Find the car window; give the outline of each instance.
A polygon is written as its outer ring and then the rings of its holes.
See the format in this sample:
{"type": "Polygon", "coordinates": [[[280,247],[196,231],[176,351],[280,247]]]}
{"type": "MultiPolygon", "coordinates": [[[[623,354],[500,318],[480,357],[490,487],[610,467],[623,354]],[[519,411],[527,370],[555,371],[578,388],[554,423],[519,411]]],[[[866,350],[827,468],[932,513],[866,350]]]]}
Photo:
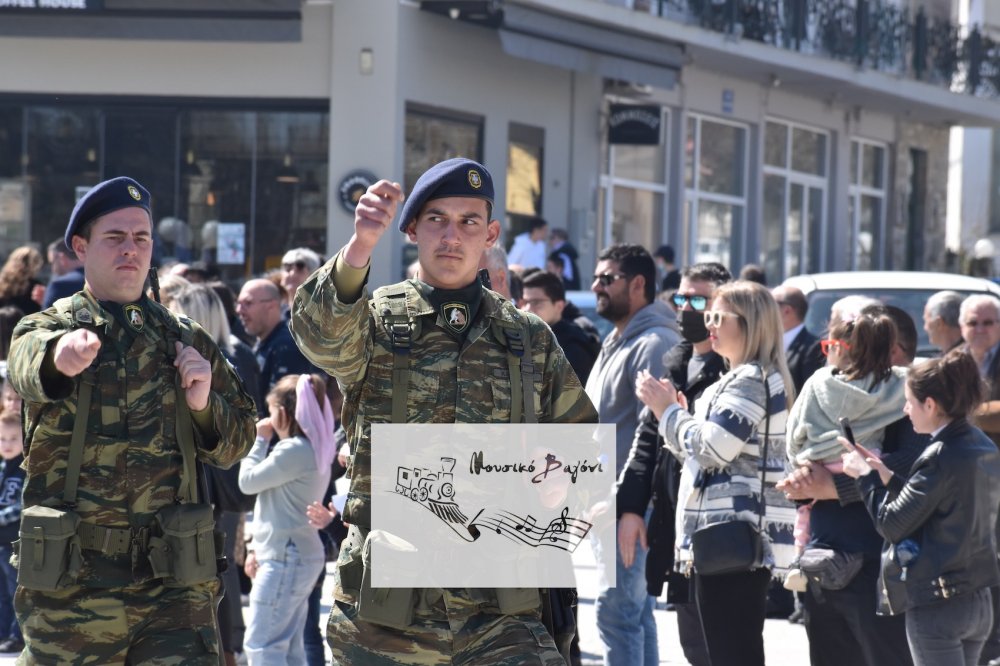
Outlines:
{"type": "MultiPolygon", "coordinates": [[[[875,298],[887,305],[892,305],[900,308],[907,312],[913,320],[917,331],[917,356],[933,356],[941,351],[931,345],[923,328],[923,310],[927,300],[939,290],[894,289],[844,290],[819,290],[811,292],[807,296],[809,306],[805,323],[806,327],[812,334],[822,338],[826,337],[830,313],[833,304],[842,298],[852,295],[865,296],[875,298]]],[[[980,292],[959,292],[967,295],[980,292]]]]}

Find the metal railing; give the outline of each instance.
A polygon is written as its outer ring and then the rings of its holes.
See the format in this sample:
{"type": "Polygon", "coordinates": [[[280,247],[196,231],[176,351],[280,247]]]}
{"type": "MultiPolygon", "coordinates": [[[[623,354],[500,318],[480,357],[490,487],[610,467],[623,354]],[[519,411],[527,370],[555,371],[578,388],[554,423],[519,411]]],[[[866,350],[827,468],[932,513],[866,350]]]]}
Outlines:
{"type": "Polygon", "coordinates": [[[748,39],[799,52],[815,54],[851,63],[858,67],[875,70],[943,86],[953,91],[1000,100],[1000,42],[982,33],[978,26],[965,30],[946,20],[930,19],[922,8],[915,13],[875,0],[606,0],[670,20],[692,24],[743,39],[748,39]]]}

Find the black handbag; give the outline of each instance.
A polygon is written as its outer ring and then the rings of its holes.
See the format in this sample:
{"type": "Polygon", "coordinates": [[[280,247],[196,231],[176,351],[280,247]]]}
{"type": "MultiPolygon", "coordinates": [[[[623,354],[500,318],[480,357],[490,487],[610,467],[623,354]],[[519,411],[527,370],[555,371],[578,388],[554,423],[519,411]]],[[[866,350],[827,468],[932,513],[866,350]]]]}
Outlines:
{"type": "Polygon", "coordinates": [[[861,569],[864,561],[862,553],[847,553],[827,548],[810,547],[805,549],[799,558],[798,565],[808,578],[822,589],[827,590],[840,590],[847,586],[857,575],[861,569]]]}
{"type": "MultiPolygon", "coordinates": [[[[696,573],[702,576],[727,574],[745,572],[761,567],[763,563],[763,519],[766,512],[765,491],[765,483],[769,438],[769,409],[770,397],[766,371],[761,367],[765,392],[765,428],[761,478],[761,511],[756,525],[747,521],[735,520],[715,523],[704,526],[694,531],[691,542],[693,567],[696,573]]],[[[704,502],[705,491],[703,487],[701,501],[704,502]]]]}

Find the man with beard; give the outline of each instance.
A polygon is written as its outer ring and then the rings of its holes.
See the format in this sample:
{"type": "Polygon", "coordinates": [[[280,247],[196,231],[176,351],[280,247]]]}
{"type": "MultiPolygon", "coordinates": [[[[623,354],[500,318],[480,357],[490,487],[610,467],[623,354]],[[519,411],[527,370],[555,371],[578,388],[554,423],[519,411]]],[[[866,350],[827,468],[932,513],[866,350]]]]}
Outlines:
{"type": "MultiPolygon", "coordinates": [[[[597,314],[614,323],[615,329],[607,336],[586,384],[586,392],[598,410],[601,423],[616,423],[616,476],[621,474],[644,406],[635,395],[635,382],[638,371],[645,369],[657,376],[662,375],[664,355],[680,340],[674,312],[665,304],[656,300],[656,269],[651,255],[641,246],[630,244],[616,244],[604,250],[599,256],[591,288],[597,297],[597,314]]],[[[596,607],[598,630],[605,647],[605,662],[608,666],[651,664],[659,663],[652,597],[648,595],[643,577],[645,553],[638,553],[632,567],[626,567],[615,545],[614,534],[603,534],[592,540],[599,570],[614,551],[616,560],[616,587],[599,589],[596,607]]]]}
{"type": "MultiPolygon", "coordinates": [[[[668,582],[668,602],[675,604],[680,642],[686,659],[693,666],[708,666],[710,662],[697,608],[689,599],[688,578],[673,571],[675,527],[674,519],[681,465],[664,447],[663,439],[658,435],[658,421],[649,409],[645,409],[635,435],[634,443],[617,488],[618,544],[624,564],[629,567],[635,559],[637,541],[643,550],[648,550],[646,562],[646,580],[648,593],[658,597],[662,592],[664,582],[668,582]],[[651,500],[653,505],[648,534],[643,515],[651,500]]],[[[693,411],[695,401],[705,389],[717,380],[725,370],[724,359],[713,350],[704,321],[704,312],[710,309],[713,291],[732,279],[728,270],[718,262],[694,264],[685,269],[672,301],[678,313],[683,340],[672,348],[664,359],[664,375],[687,397],[689,409],[693,411]]]]}

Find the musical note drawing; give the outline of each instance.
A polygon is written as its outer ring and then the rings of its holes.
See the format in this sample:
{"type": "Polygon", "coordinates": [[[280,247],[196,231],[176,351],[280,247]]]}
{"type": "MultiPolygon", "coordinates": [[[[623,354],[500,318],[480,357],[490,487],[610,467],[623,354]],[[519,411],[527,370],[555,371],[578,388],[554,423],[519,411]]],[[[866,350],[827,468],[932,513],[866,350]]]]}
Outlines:
{"type": "Polygon", "coordinates": [[[536,520],[532,515],[523,518],[506,511],[473,521],[488,527],[498,534],[532,547],[546,546],[555,547],[572,553],[591,530],[592,524],[581,519],[570,517],[568,507],[564,507],[560,516],[552,519],[544,530],[538,527],[536,520]]]}
{"type": "Polygon", "coordinates": [[[455,458],[442,457],[440,470],[417,467],[409,468],[401,466],[397,467],[397,481],[393,493],[409,499],[427,509],[466,542],[475,542],[482,536],[478,526],[484,526],[499,535],[534,548],[541,546],[555,547],[573,553],[592,528],[592,524],[582,519],[569,516],[569,506],[564,506],[559,516],[552,518],[544,530],[539,526],[535,517],[529,514],[523,517],[505,510],[482,518],[485,509],[480,509],[471,520],[464,514],[455,498],[454,476],[455,458]]]}

